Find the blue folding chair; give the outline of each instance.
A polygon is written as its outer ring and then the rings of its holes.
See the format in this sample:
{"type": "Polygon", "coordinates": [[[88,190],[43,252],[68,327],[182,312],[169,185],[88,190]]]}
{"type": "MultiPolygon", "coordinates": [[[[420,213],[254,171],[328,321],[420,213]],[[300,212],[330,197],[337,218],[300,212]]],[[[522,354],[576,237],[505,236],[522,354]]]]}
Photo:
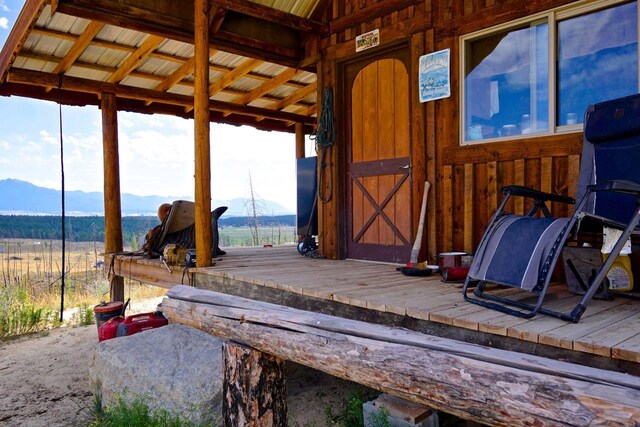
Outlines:
{"type": "Polygon", "coordinates": [[[477,249],[463,288],[463,296],[466,301],[523,318],[530,318],[540,313],[577,323],[596,292],[608,288],[607,273],[631,235],[639,235],[640,209],[640,94],[588,106],[585,114],[584,139],[577,193],[578,202],[571,218],[553,218],[546,202],[575,203],[571,197],[546,193],[519,186],[504,187],[502,191],[505,197],[490,223],[477,249]],[[583,297],[571,311],[563,313],[543,308],[543,302],[555,266],[565,245],[570,244],[575,246],[583,224],[611,227],[622,231],[610,254],[595,274],[577,278],[585,287],[583,297]],[[537,296],[537,302],[530,304],[486,291],[488,282],[521,289],[537,296]],[[511,196],[521,196],[534,200],[527,215],[516,215],[503,211],[511,196]],[[473,296],[468,294],[469,288],[474,288],[473,296]]]}

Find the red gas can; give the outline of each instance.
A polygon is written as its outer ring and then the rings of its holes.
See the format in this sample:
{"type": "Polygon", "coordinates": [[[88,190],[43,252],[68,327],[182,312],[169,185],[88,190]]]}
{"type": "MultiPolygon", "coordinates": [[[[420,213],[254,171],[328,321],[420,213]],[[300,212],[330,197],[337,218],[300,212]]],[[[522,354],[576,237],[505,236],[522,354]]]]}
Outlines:
{"type": "Polygon", "coordinates": [[[101,324],[99,328],[98,327],[98,332],[99,342],[113,338],[117,336],[118,327],[125,319],[121,316],[117,316],[111,318],[105,322],[101,324]]]}
{"type": "Polygon", "coordinates": [[[168,324],[168,320],[161,312],[157,311],[156,312],[144,313],[128,316],[118,326],[116,336],[119,337],[132,335],[145,330],[150,329],[157,328],[168,324]]]}

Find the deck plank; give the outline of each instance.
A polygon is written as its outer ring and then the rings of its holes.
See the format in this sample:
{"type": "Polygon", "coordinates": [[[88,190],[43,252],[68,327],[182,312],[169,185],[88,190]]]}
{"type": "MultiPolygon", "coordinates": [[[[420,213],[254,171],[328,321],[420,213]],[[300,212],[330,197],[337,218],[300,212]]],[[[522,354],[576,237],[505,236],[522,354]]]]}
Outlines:
{"type": "Polygon", "coordinates": [[[608,308],[596,314],[583,317],[579,323],[575,324],[567,324],[548,332],[541,336],[539,342],[545,344],[563,348],[574,349],[574,341],[584,336],[612,325],[618,322],[636,315],[638,311],[637,303],[633,302],[628,302],[619,306],[612,310],[608,308]]]}
{"type": "MultiPolygon", "coordinates": [[[[268,248],[226,248],[228,255],[218,258],[215,266],[189,270],[209,276],[209,280],[231,285],[249,284],[297,294],[302,296],[337,302],[377,312],[397,314],[456,328],[509,337],[518,340],[632,362],[640,362],[640,303],[619,298],[612,301],[592,300],[579,323],[575,324],[539,314],[532,319],[522,319],[465,302],[457,285],[441,282],[441,276],[417,277],[405,276],[395,270],[396,265],[349,260],[314,259],[298,255],[295,246],[268,248]]],[[[141,273],[139,279],[169,287],[172,279],[180,284],[181,271],[177,266],[171,275],[159,261],[123,255],[118,257],[117,269],[128,278],[128,271],[141,273]]],[[[567,311],[578,302],[580,297],[570,294],[565,284],[553,284],[549,288],[545,307],[556,310],[567,311]]],[[[490,291],[517,299],[531,300],[530,295],[510,287],[490,291]]]]}

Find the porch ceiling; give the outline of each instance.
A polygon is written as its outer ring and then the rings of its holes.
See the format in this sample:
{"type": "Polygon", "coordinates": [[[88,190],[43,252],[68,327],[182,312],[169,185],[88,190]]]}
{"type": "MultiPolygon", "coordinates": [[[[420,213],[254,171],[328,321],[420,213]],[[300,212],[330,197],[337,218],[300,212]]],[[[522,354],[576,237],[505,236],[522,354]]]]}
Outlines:
{"type": "MultiPolygon", "coordinates": [[[[115,93],[118,98],[118,109],[143,113],[158,113],[190,118],[193,114],[194,76],[193,3],[167,0],[51,0],[27,0],[23,9],[0,55],[0,95],[15,95],[62,102],[69,105],[99,105],[101,93],[115,93]]],[[[322,31],[322,26],[313,19],[329,4],[326,0],[211,0],[209,88],[211,121],[254,127],[269,130],[293,131],[293,123],[303,123],[309,131],[315,122],[316,108],[316,75],[312,71],[313,61],[306,58],[304,43],[322,31]]]]}

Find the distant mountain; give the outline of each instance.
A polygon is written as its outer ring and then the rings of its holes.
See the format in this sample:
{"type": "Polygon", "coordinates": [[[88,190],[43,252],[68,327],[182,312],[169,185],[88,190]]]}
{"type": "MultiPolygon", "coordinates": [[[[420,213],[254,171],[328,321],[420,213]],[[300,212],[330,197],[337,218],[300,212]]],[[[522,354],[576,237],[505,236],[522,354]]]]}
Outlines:
{"type": "MultiPolygon", "coordinates": [[[[38,214],[49,215],[59,215],[61,210],[61,191],[37,186],[28,182],[14,179],[0,180],[0,214],[9,215],[13,214],[28,215],[38,214]]],[[[104,209],[103,192],[65,191],[65,208],[67,215],[75,216],[86,215],[104,215],[104,209]]],[[[129,194],[121,194],[122,213],[126,216],[135,215],[156,215],[157,209],[160,204],[168,202],[181,197],[141,196],[129,194]]],[[[227,206],[230,207],[224,216],[247,216],[247,199],[237,198],[230,200],[213,200],[212,207],[227,206]]],[[[286,215],[294,213],[276,202],[260,200],[259,205],[262,215],[286,215]]]]}

